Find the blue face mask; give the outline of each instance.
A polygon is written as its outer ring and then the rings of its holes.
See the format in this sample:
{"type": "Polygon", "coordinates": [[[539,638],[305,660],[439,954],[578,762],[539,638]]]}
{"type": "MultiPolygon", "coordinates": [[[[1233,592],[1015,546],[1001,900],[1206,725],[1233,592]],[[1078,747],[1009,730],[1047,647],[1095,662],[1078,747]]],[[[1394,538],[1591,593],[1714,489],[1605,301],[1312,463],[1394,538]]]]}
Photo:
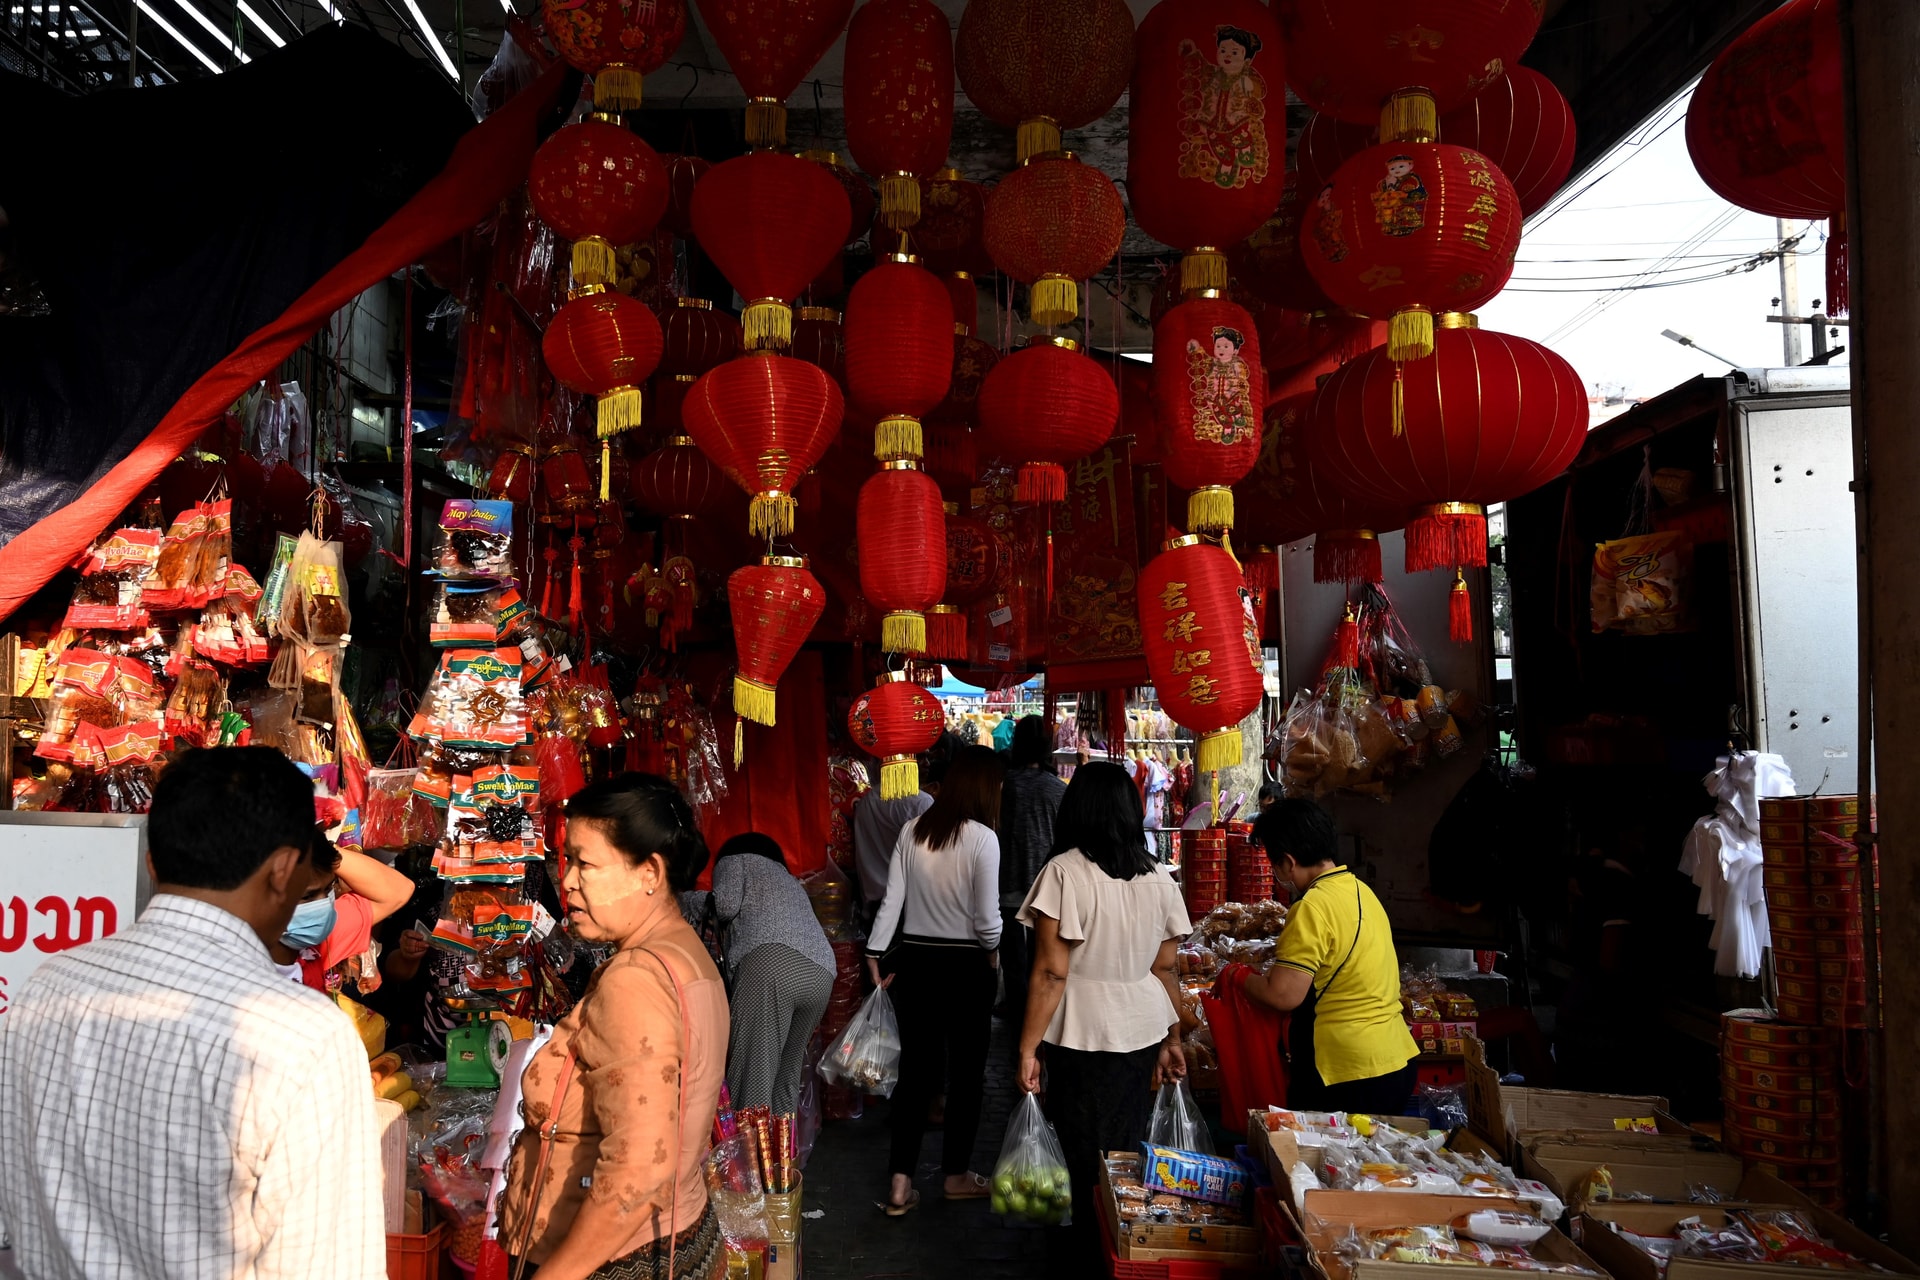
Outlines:
{"type": "Polygon", "coordinates": [[[282,937],[283,944],[298,949],[318,947],[332,931],[336,918],[334,896],[330,892],[326,897],[300,903],[296,908],[282,937]]]}

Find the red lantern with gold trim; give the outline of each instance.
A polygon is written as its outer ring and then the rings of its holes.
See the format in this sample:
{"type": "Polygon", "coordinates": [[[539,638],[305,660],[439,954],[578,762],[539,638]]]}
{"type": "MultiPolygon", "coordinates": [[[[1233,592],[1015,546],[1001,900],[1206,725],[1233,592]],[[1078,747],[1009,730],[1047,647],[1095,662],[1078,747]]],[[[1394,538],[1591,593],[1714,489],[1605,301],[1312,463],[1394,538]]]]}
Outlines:
{"type": "Polygon", "coordinates": [[[970,101],[994,122],[1016,130],[1016,154],[1019,161],[1061,148],[1061,129],[1079,129],[1105,116],[1126,90],[1134,59],[1132,14],[1124,0],[969,0],[961,15],[954,47],[955,68],[970,101]]]}
{"type": "Polygon", "coordinates": [[[1441,117],[1439,136],[1445,141],[1482,152],[1510,179],[1525,216],[1543,208],[1565,183],[1574,161],[1577,139],[1576,123],[1570,105],[1549,78],[1525,66],[1512,66],[1505,76],[1462,106],[1441,117]]]}
{"type": "Polygon", "coordinates": [[[921,686],[911,683],[903,671],[883,676],[879,684],[856,698],[849,709],[847,725],[851,740],[863,750],[881,760],[880,793],[883,800],[911,797],[920,791],[917,755],[933,748],[945,730],[945,716],[939,700],[921,686]]]}
{"type": "Polygon", "coordinates": [[[998,268],[1029,286],[1029,314],[1036,325],[1054,326],[1067,323],[1079,315],[1078,282],[1101,271],[1119,250],[1126,231],[1126,209],[1112,180],[1068,151],[1037,154],[1001,180],[988,196],[982,234],[984,246],[998,268]]]}
{"type": "Polygon", "coordinates": [[[741,326],[731,314],[716,310],[710,300],[680,296],[662,318],[663,346],[660,369],[663,374],[697,376],[741,354],[741,326]]]}
{"type": "Polygon", "coordinates": [[[1163,710],[1177,723],[1200,735],[1194,761],[1201,771],[1215,771],[1241,763],[1245,751],[1239,724],[1260,705],[1263,689],[1259,631],[1237,563],[1231,554],[1193,534],[1166,542],[1164,550],[1142,569],[1139,580],[1138,607],[1145,658],[1163,710]]]}
{"type": "Polygon", "coordinates": [[[641,387],[659,364],[663,343],[660,325],[646,305],[600,286],[590,286],[556,312],[542,339],[542,356],[557,382],[573,391],[597,397],[596,424],[602,447],[600,499],[605,502],[611,495],[610,438],[640,425],[643,401],[641,387]]]}
{"type": "Polygon", "coordinates": [[[845,334],[841,313],[833,308],[821,306],[804,306],[796,308],[789,354],[821,368],[845,388],[846,382],[846,359],[845,334]]]}
{"type": "Polygon", "coordinates": [[[1379,581],[1383,575],[1379,535],[1402,527],[1406,518],[1397,508],[1377,503],[1368,506],[1347,497],[1313,464],[1306,445],[1306,430],[1314,398],[1312,390],[1275,399],[1265,407],[1266,434],[1257,464],[1236,489],[1242,520],[1235,533],[1249,542],[1276,546],[1313,536],[1314,581],[1322,583],[1379,581]]]}
{"type": "Polygon", "coordinates": [[[729,575],[727,587],[739,668],[734,679],[734,709],[740,716],[764,725],[776,724],[776,685],[825,611],[825,590],[808,569],[804,557],[764,556],[757,564],[742,566],[729,575]]]}
{"type": "MultiPolygon", "coordinates": [[[[851,250],[866,237],[872,225],[877,208],[875,194],[866,177],[848,166],[837,151],[814,148],[797,152],[799,158],[821,166],[840,184],[849,201],[850,221],[842,247],[851,250]]],[[[840,268],[837,262],[830,264],[827,274],[831,275],[840,268]]]]}
{"type": "Polygon", "coordinates": [[[1229,280],[1224,250],[1253,234],[1275,212],[1285,187],[1286,85],[1280,27],[1266,6],[1255,0],[1163,0],[1143,20],[1136,35],[1128,141],[1128,192],[1134,219],[1145,233],[1183,252],[1182,287],[1225,289],[1229,280]]]}
{"type": "Polygon", "coordinates": [[[871,604],[885,612],[882,623],[882,648],[889,652],[915,654],[927,652],[925,612],[940,602],[946,586],[946,536],[944,508],[938,485],[910,460],[890,461],[866,481],[860,492],[856,516],[862,594],[871,604]]]}
{"type": "Polygon", "coordinates": [[[1397,90],[1418,86],[1432,95],[1423,106],[1408,103],[1417,113],[1400,119],[1388,132],[1397,137],[1407,124],[1432,137],[1436,113],[1455,110],[1516,65],[1541,23],[1542,7],[1536,0],[1451,0],[1440,6],[1425,0],[1291,0],[1281,6],[1290,63],[1289,87],[1313,109],[1353,123],[1374,124],[1397,90]]]}
{"type": "Polygon", "coordinates": [[[1113,379],[1071,339],[1035,337],[1024,347],[1001,359],[984,380],[979,399],[978,443],[982,452],[1018,465],[1014,497],[1021,503],[1058,502],[1066,497],[1067,479],[1063,464],[1081,459],[1110,439],[1119,416],[1119,394],[1113,379]]]}
{"type": "Polygon", "coordinates": [[[631,498],[645,514],[660,518],[692,518],[716,516],[726,508],[728,493],[726,477],[688,435],[669,436],[662,445],[633,464],[630,474],[631,498]]]}
{"type": "Polygon", "coordinates": [[[636,109],[642,104],[642,77],[664,65],[684,40],[687,14],[684,0],[541,0],[544,30],[563,60],[592,77],[596,110],[612,112],[636,109]]]}
{"type": "Polygon", "coordinates": [[[954,68],[952,34],[945,14],[929,0],[869,0],[854,16],[847,32],[843,67],[845,118],[849,150],[863,169],[879,178],[881,222],[897,231],[914,225],[920,217],[920,180],[945,166],[953,126],[954,68]]]}
{"type": "Polygon", "coordinates": [[[1230,253],[1234,277],[1240,284],[1268,303],[1306,313],[1331,309],[1332,302],[1310,272],[1302,255],[1300,231],[1303,212],[1313,199],[1297,182],[1290,182],[1275,212],[1263,225],[1230,253]]]}
{"type": "Polygon", "coordinates": [[[748,98],[745,119],[746,142],[753,148],[777,147],[786,143],[786,100],[839,38],[853,10],[853,0],[696,0],[708,30],[748,98]]]}
{"type": "Polygon", "coordinates": [[[702,376],[688,396],[682,410],[687,433],[736,485],[750,494],[749,533],[784,536],[792,531],[795,506],[791,491],[802,475],[820,460],[838,430],[845,410],[839,386],[822,370],[806,362],[771,353],[753,353],[728,362],[702,376]]]}
{"type": "Polygon", "coordinates": [[[782,153],[762,151],[736,157],[715,166],[696,186],[691,209],[700,245],[747,303],[741,319],[747,349],[785,348],[791,337],[791,302],[839,255],[851,217],[845,190],[819,165],[782,153]]]}
{"type": "Polygon", "coordinates": [[[1166,313],[1154,327],[1154,393],[1167,479],[1188,491],[1187,531],[1219,534],[1234,527],[1233,485],[1252,469],[1261,447],[1261,406],[1266,382],[1254,319],[1246,310],[1211,291],[1200,291],[1166,313]]]}
{"type": "Polygon", "coordinates": [[[873,452],[879,460],[917,459],[924,453],[921,420],[944,401],[951,383],[954,329],[952,299],[944,283],[907,254],[884,255],[854,286],[848,300],[846,326],[847,385],[852,402],[860,412],[878,419],[873,452]]]}
{"type": "Polygon", "coordinates": [[[959,272],[976,273],[991,272],[995,266],[985,250],[982,238],[987,194],[986,188],[963,177],[958,168],[942,168],[921,183],[920,201],[921,215],[912,232],[912,244],[931,270],[947,273],[959,272]]]}
{"type": "Polygon", "coordinates": [[[572,275],[575,286],[613,283],[617,275],[616,249],[647,237],[665,213],[669,197],[668,170],[651,147],[612,116],[597,116],[558,130],[535,153],[528,172],[528,193],[536,213],[557,235],[572,242],[572,275]]]}

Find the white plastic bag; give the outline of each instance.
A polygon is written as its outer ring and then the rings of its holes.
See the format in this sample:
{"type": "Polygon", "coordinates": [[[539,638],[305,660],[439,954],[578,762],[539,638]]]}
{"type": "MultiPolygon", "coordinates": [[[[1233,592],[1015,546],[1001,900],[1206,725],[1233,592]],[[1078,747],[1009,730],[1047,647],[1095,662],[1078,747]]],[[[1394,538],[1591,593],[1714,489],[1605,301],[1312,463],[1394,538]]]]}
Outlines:
{"type": "Polygon", "coordinates": [[[1025,1094],[1012,1114],[992,1178],[991,1209],[1013,1222],[1062,1227],[1071,1223],[1071,1177],[1056,1133],[1045,1117],[1034,1094],[1025,1094]]]}
{"type": "Polygon", "coordinates": [[[1182,1079],[1164,1083],[1159,1091],[1151,1118],[1148,1140],[1149,1144],[1209,1155],[1215,1154],[1207,1126],[1191,1094],[1186,1081],[1182,1079]]]}
{"type": "Polygon", "coordinates": [[[898,1083],[901,1048],[897,1018],[884,988],[875,990],[822,1058],[817,1069],[820,1076],[829,1083],[853,1089],[865,1094],[889,1097],[898,1083]]]}

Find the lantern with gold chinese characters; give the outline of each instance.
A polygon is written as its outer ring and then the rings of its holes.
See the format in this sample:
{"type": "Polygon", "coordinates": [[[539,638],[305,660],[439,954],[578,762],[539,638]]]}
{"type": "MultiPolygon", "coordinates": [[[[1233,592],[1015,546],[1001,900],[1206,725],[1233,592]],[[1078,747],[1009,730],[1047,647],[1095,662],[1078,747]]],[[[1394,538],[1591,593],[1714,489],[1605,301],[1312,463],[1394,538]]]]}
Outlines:
{"type": "Polygon", "coordinates": [[[1139,582],[1139,614],[1147,664],[1163,708],[1176,723],[1200,735],[1195,764],[1205,772],[1240,764],[1244,754],[1240,722],[1258,706],[1263,692],[1258,625],[1246,594],[1240,567],[1229,553],[1193,534],[1167,542],[1164,550],[1141,571],[1139,582]]]}

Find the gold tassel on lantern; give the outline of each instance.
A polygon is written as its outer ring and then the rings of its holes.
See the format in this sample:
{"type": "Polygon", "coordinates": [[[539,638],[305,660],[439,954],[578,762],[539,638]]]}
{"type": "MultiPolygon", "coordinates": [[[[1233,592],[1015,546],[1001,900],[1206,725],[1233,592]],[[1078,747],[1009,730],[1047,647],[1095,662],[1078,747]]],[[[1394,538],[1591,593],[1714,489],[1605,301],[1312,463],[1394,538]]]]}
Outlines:
{"type": "Polygon", "coordinates": [[[760,149],[784,146],[786,142],[786,108],[780,101],[769,97],[751,97],[746,105],[744,131],[746,141],[751,148],[760,149]]]}
{"type": "Polygon", "coordinates": [[[882,649],[888,653],[921,654],[927,651],[927,630],[925,617],[917,612],[900,611],[885,614],[882,625],[882,649]]]}
{"type": "Polygon", "coordinates": [[[1437,103],[1426,89],[1408,88],[1394,92],[1382,108],[1379,135],[1382,142],[1396,141],[1430,143],[1439,138],[1437,103]]]}
{"type": "Polygon", "coordinates": [[[744,346],[749,350],[785,350],[791,343],[792,310],[785,301],[775,298],[760,298],[750,302],[742,312],[744,346]]]}
{"type": "Polygon", "coordinates": [[[923,430],[919,420],[910,416],[901,415],[882,418],[875,429],[874,457],[879,461],[918,460],[923,456],[923,430]]]}
{"type": "Polygon", "coordinates": [[[1202,289],[1225,290],[1228,285],[1228,266],[1226,258],[1219,250],[1209,246],[1197,246],[1183,256],[1181,285],[1183,293],[1202,289]]]}
{"type": "Polygon", "coordinates": [[[749,532],[756,536],[770,535],[784,537],[792,533],[797,505],[791,495],[780,491],[766,491],[752,495],[749,510],[749,532]]]}
{"type": "Polygon", "coordinates": [[[884,225],[893,230],[904,230],[917,224],[921,215],[919,181],[912,173],[896,172],[883,175],[879,183],[879,211],[884,225]]]}
{"type": "Polygon", "coordinates": [[[742,717],[763,725],[772,726],[776,724],[776,689],[741,675],[735,674],[733,701],[735,712],[742,717]]]}
{"type": "Polygon", "coordinates": [[[1205,532],[1219,535],[1230,529],[1234,522],[1234,505],[1232,489],[1222,486],[1205,486],[1194,490],[1189,495],[1187,511],[1187,524],[1189,533],[1205,532]]]}
{"type": "Polygon", "coordinates": [[[573,242],[571,254],[572,281],[576,289],[597,285],[602,286],[610,284],[617,279],[617,257],[615,247],[599,236],[589,236],[573,242]]]}
{"type": "Polygon", "coordinates": [[[1243,757],[1243,745],[1241,732],[1238,727],[1202,735],[1197,746],[1195,758],[1196,768],[1204,772],[1214,772],[1241,764],[1243,757]]]}
{"type": "Polygon", "coordinates": [[[1029,294],[1030,318],[1034,324],[1051,327],[1071,322],[1078,316],[1078,287],[1075,281],[1063,275],[1048,273],[1039,276],[1030,287],[1029,294]]]}
{"type": "Polygon", "coordinates": [[[599,397],[596,409],[596,433],[603,439],[641,426],[644,400],[641,389],[631,386],[612,388],[599,397]]]}
{"type": "Polygon", "coordinates": [[[1397,361],[1394,364],[1394,377],[1391,390],[1391,408],[1390,419],[1392,436],[1397,438],[1403,435],[1405,426],[1404,405],[1404,387],[1403,364],[1397,361]]]}
{"type": "Polygon", "coordinates": [[[1061,150],[1062,138],[1059,124],[1051,117],[1040,115],[1022,120],[1016,130],[1017,162],[1023,164],[1034,156],[1061,150]]]}
{"type": "Polygon", "coordinates": [[[642,73],[622,64],[614,63],[602,67],[593,77],[595,111],[608,113],[636,109],[642,105],[642,73]]]}
{"type": "Polygon", "coordinates": [[[1423,308],[1406,308],[1393,314],[1389,324],[1388,357],[1396,361],[1423,359],[1431,355],[1434,348],[1434,321],[1431,312],[1423,308]]]}
{"type": "Polygon", "coordinates": [[[882,763],[880,781],[881,800],[891,800],[907,798],[917,795],[920,789],[917,759],[911,755],[887,757],[882,763]]]}

